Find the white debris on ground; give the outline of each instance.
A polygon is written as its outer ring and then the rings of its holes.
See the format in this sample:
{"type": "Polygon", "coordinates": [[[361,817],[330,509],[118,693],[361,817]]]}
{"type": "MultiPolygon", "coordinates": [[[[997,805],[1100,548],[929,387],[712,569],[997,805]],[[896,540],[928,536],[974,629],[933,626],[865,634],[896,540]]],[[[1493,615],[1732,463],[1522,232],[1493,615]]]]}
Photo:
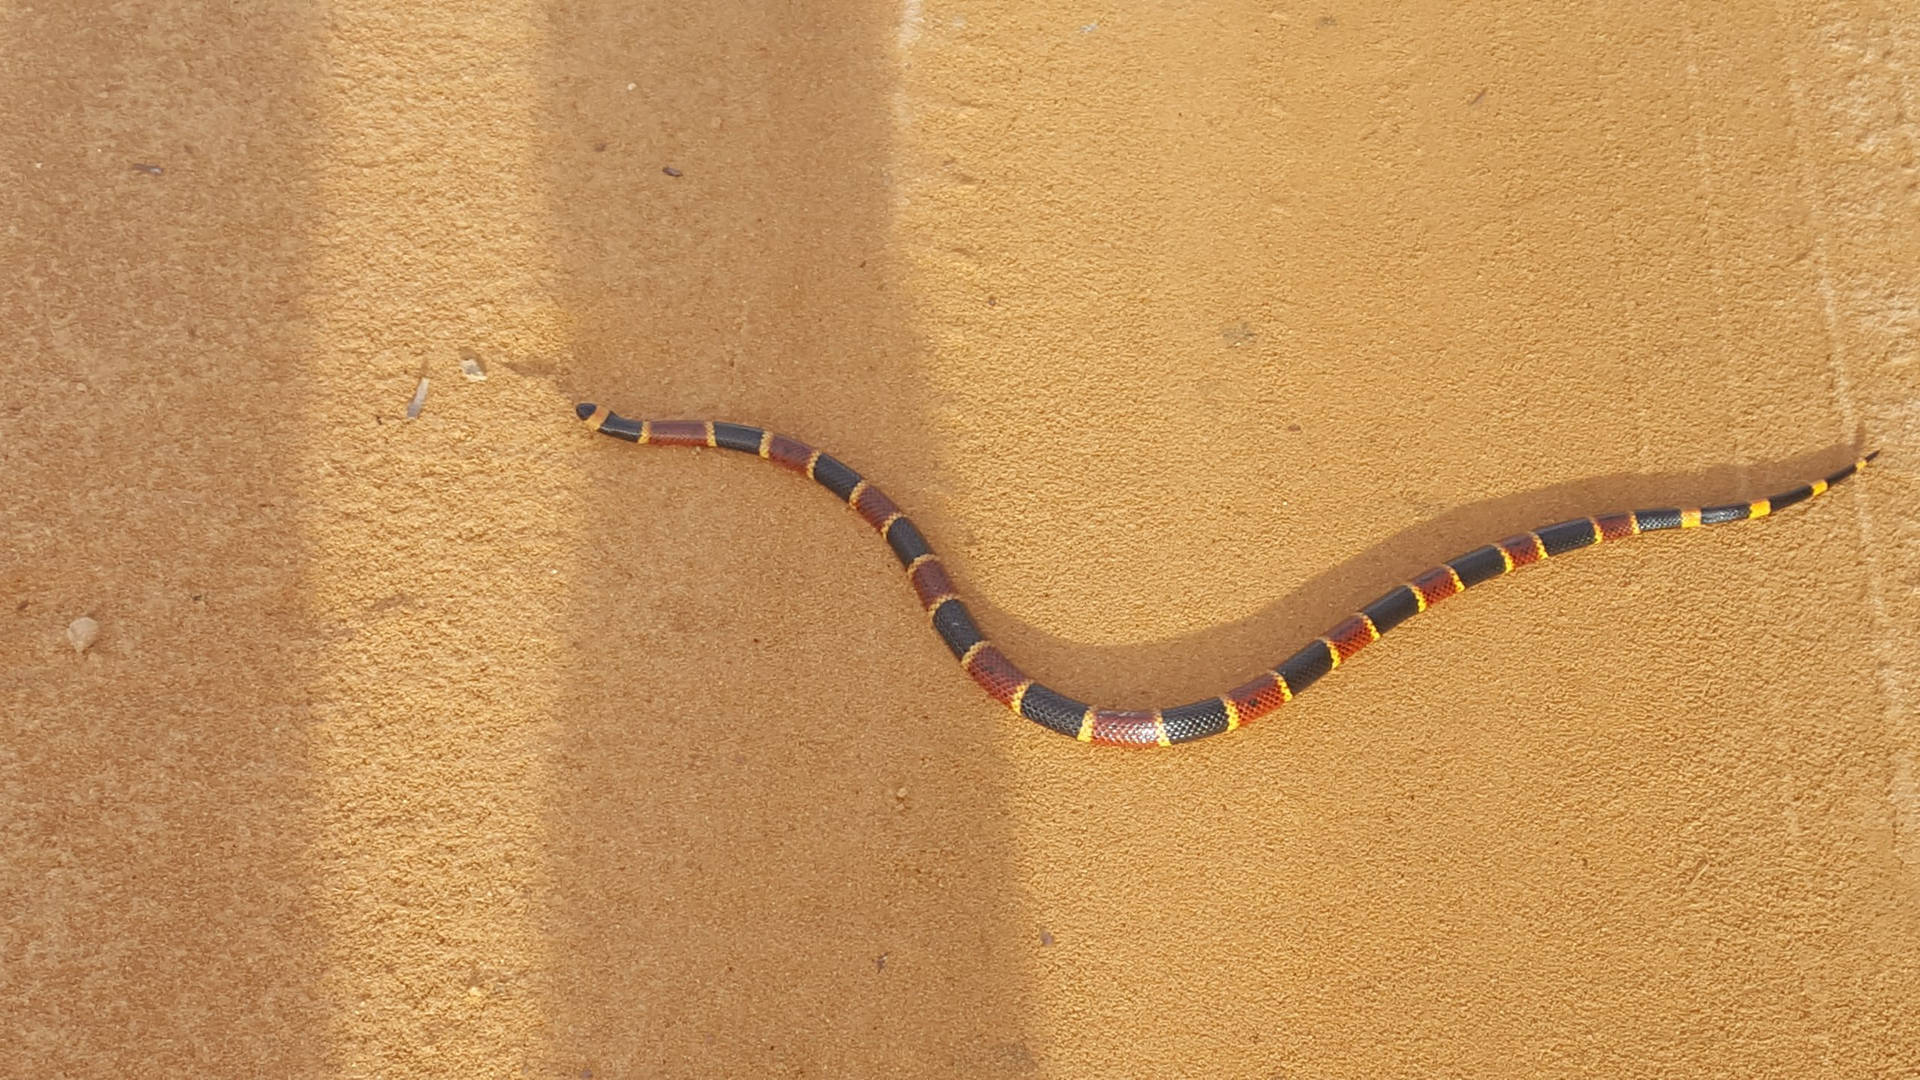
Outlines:
{"type": "Polygon", "coordinates": [[[77,653],[84,653],[97,639],[100,628],[99,623],[90,617],[84,616],[73,621],[66,630],[67,639],[77,653]]]}

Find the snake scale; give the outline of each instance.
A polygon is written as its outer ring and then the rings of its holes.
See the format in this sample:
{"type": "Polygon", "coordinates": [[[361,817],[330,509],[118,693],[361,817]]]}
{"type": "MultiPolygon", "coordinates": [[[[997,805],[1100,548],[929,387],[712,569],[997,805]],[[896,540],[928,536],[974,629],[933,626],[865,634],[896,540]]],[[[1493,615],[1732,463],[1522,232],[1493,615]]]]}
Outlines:
{"type": "Polygon", "coordinates": [[[889,497],[837,458],[792,439],[754,426],[712,420],[633,420],[591,403],[581,403],[575,413],[594,431],[629,442],[659,446],[712,447],[752,454],[813,480],[846,504],[884,538],[898,558],[932,626],[966,672],[994,701],[1051,731],[1099,745],[1170,746],[1237,729],[1271,713],[1397,625],[1472,586],[1567,552],[1652,531],[1723,524],[1759,518],[1820,495],[1864,468],[1878,453],[1869,453],[1824,478],[1768,498],[1716,506],[1638,510],[1563,521],[1479,547],[1397,585],[1271,669],[1222,694],[1177,707],[1143,710],[1096,707],[1066,696],[1027,676],[981,633],[941,563],[920,532],[889,497]]]}

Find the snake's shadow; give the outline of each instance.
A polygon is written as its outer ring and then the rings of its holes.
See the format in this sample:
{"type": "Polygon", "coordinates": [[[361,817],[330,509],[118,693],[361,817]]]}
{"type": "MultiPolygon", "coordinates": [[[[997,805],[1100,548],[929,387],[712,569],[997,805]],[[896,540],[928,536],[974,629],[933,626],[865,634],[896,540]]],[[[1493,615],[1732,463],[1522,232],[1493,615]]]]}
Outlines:
{"type": "MultiPolygon", "coordinates": [[[[1822,450],[1767,464],[1715,466],[1699,470],[1617,474],[1580,479],[1462,506],[1403,530],[1321,572],[1246,618],[1179,636],[1129,644],[1091,646],[1057,636],[1014,615],[966,582],[965,565],[948,564],[982,631],[1033,677],[1069,695],[1108,706],[1171,706],[1220,693],[1281,660],[1393,586],[1470,549],[1558,521],[1625,510],[1735,502],[1783,492],[1841,467],[1859,455],[1855,446],[1836,444],[1822,450]]],[[[1786,514],[1833,513],[1827,498],[1787,509],[1786,514]]],[[[1633,544],[1660,543],[1695,534],[1674,532],[1633,539],[1633,544]]],[[[1686,559],[1683,542],[1671,549],[1674,559],[1686,559]]],[[[1446,618],[1443,610],[1419,618],[1446,618]]],[[[1748,526],[1764,530],[1771,523],[1763,521],[1748,526]]],[[[1551,573],[1548,566],[1530,572],[1551,573]]]]}

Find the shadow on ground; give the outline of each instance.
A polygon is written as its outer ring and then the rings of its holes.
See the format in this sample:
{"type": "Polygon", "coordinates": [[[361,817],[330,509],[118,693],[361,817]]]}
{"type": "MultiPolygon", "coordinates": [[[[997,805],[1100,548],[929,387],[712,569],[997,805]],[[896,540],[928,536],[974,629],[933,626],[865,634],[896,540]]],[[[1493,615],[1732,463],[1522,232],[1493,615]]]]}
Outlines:
{"type": "MultiPolygon", "coordinates": [[[[1021,951],[1039,946],[1018,915],[992,728],[931,723],[951,702],[945,649],[929,634],[899,643],[884,639],[911,594],[867,528],[808,484],[730,455],[633,450],[608,441],[595,456],[574,626],[582,670],[563,709],[566,726],[550,819],[557,978],[551,1008],[556,1074],[635,1075],[925,1075],[1035,1061],[1020,1040],[1021,951]]],[[[898,269],[889,261],[891,44],[873,31],[890,21],[766,6],[742,35],[739,13],[645,4],[631,9],[554,9],[551,58],[554,214],[578,349],[556,381],[577,400],[598,400],[631,415],[743,416],[783,430],[846,433],[845,454],[903,476],[930,463],[898,269]]]]}

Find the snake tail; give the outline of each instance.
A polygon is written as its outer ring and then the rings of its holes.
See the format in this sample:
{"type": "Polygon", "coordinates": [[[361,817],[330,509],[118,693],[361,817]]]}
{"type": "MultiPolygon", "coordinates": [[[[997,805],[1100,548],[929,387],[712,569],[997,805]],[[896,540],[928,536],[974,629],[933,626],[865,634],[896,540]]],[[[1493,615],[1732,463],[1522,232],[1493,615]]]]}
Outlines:
{"type": "Polygon", "coordinates": [[[1817,497],[1864,469],[1878,454],[1872,451],[1825,477],[1766,499],[1693,508],[1657,508],[1585,517],[1552,524],[1468,551],[1396,586],[1268,670],[1224,693],[1180,706],[1154,709],[1122,709],[1089,705],[1050,688],[1028,676],[982,634],[946,570],[920,531],[888,496],[839,459],[796,440],[753,426],[713,420],[633,420],[591,403],[581,403],[575,413],[590,429],[623,441],[645,445],[719,448],[754,455],[822,485],[882,536],[897,557],[933,629],[973,681],[995,702],[1051,731],[1097,745],[1146,747],[1175,745],[1234,730],[1268,716],[1396,626],[1475,585],[1585,547],[1624,540],[1644,532],[1717,525],[1760,518],[1817,497]]]}

